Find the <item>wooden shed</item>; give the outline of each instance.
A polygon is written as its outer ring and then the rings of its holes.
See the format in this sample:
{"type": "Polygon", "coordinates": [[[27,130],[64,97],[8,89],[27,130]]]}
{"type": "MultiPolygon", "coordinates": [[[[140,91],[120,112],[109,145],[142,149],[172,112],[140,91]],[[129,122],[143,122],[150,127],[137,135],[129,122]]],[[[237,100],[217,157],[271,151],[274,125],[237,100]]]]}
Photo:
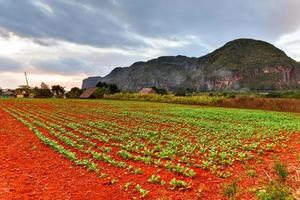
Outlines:
{"type": "Polygon", "coordinates": [[[97,89],[96,87],[94,88],[89,88],[84,91],[80,96],[79,98],[83,99],[87,99],[92,98],[94,93],[97,89]]]}
{"type": "Polygon", "coordinates": [[[144,88],[142,89],[141,89],[139,93],[142,94],[156,94],[157,92],[152,88],[144,88]]]}

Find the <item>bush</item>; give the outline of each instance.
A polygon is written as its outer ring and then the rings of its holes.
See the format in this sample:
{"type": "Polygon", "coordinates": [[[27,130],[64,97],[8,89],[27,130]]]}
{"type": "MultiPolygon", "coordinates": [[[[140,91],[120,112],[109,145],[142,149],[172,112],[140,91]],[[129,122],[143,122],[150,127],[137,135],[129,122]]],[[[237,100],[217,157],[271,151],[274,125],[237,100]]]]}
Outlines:
{"type": "Polygon", "coordinates": [[[34,91],[34,97],[37,98],[52,98],[53,96],[53,94],[50,89],[44,88],[36,88],[38,87],[34,88],[33,93],[34,91]]]}
{"type": "Polygon", "coordinates": [[[108,88],[104,87],[99,87],[101,88],[97,88],[97,89],[93,94],[93,95],[96,99],[100,99],[104,97],[104,95],[108,93],[108,88]]]}
{"type": "Polygon", "coordinates": [[[75,87],[71,88],[71,89],[66,95],[67,98],[70,98],[75,99],[80,97],[80,96],[83,92],[83,90],[76,87],[75,87]]]}
{"type": "Polygon", "coordinates": [[[103,95],[110,94],[114,94],[120,92],[120,91],[117,86],[116,84],[108,84],[104,82],[99,82],[96,86],[97,88],[98,89],[94,92],[93,97],[97,99],[103,98],[105,96],[103,95]]]}
{"type": "Polygon", "coordinates": [[[51,91],[54,93],[55,97],[62,98],[64,96],[65,92],[65,91],[64,87],[63,87],[59,85],[55,85],[51,86],[51,91]]]}
{"type": "Polygon", "coordinates": [[[167,90],[160,88],[152,87],[152,88],[157,94],[164,95],[168,93],[167,90]]]}
{"type": "Polygon", "coordinates": [[[182,88],[180,87],[176,89],[175,92],[175,96],[191,96],[194,92],[194,90],[187,88],[182,88]]]}

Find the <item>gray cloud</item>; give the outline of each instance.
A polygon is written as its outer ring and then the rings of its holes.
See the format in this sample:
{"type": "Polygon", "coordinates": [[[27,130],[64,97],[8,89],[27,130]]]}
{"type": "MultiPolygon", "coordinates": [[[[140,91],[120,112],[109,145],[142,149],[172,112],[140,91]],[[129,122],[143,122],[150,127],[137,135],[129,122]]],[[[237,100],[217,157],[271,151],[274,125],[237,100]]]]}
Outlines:
{"type": "Polygon", "coordinates": [[[243,37],[260,39],[277,44],[295,58],[300,59],[298,40],[289,39],[288,41],[280,39],[283,35],[290,35],[294,38],[299,37],[293,33],[300,29],[300,0],[255,0],[209,0],[205,1],[195,0],[67,0],[0,0],[0,41],[10,41],[12,32],[24,41],[22,52],[14,51],[16,46],[11,46],[12,55],[1,53],[6,50],[0,47],[0,72],[9,71],[13,72],[25,70],[51,74],[74,75],[82,74],[91,75],[104,75],[117,66],[127,66],[135,61],[149,59],[156,56],[179,54],[198,57],[203,55],[233,39],[243,37]]]}
{"type": "Polygon", "coordinates": [[[300,26],[300,1],[296,0],[277,0],[275,4],[272,0],[259,1],[247,0],[242,1],[238,0],[226,0],[222,1],[218,0],[203,1],[193,0],[188,1],[182,0],[166,0],[162,1],[142,0],[87,0],[83,1],[79,0],[43,0],[25,0],[21,1],[13,0],[2,0],[0,3],[0,25],[13,31],[21,35],[40,38],[53,38],[65,40],[72,42],[102,47],[112,47],[131,48],[142,47],[146,45],[143,41],[132,38],[131,33],[136,33],[144,36],[157,38],[162,37],[166,38],[175,37],[179,38],[187,34],[192,34],[198,36],[215,45],[219,45],[227,41],[236,37],[253,37],[265,39],[272,41],[282,34],[293,31],[300,26]]]}
{"type": "Polygon", "coordinates": [[[53,60],[36,60],[31,63],[34,67],[33,71],[34,70],[39,71],[42,73],[51,73],[67,75],[71,73],[74,74],[83,74],[96,73],[95,67],[82,60],[81,60],[74,58],[59,58],[61,59],[53,60]]]}
{"type": "Polygon", "coordinates": [[[4,27],[18,34],[26,37],[41,38],[51,38],[63,40],[76,43],[92,45],[93,46],[110,47],[117,44],[120,46],[137,45],[129,39],[124,38],[123,29],[121,25],[115,22],[106,14],[99,9],[91,7],[88,5],[77,3],[73,3],[76,1],[62,1],[58,0],[44,1],[34,1],[27,0],[21,1],[7,0],[1,2],[0,11],[0,26],[4,27]],[[51,12],[44,11],[47,7],[51,12]]]}
{"type": "Polygon", "coordinates": [[[16,61],[13,59],[8,57],[2,56],[0,54],[0,72],[17,72],[21,70],[22,70],[22,64],[17,61],[16,61]]]}

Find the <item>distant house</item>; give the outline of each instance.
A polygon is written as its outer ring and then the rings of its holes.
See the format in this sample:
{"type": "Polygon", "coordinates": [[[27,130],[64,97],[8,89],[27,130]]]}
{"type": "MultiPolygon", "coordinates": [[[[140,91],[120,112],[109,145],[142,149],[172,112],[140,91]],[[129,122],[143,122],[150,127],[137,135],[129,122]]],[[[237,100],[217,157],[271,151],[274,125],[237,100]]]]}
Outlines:
{"type": "Polygon", "coordinates": [[[84,91],[80,96],[79,98],[84,99],[94,98],[93,97],[94,92],[98,89],[96,87],[94,88],[89,88],[84,91]]]}
{"type": "Polygon", "coordinates": [[[141,89],[139,93],[142,94],[156,94],[157,92],[152,88],[144,88],[142,89],[141,89]]]}
{"type": "Polygon", "coordinates": [[[4,98],[11,98],[16,97],[15,92],[12,90],[8,89],[4,89],[2,92],[2,93],[1,97],[4,98]]]}

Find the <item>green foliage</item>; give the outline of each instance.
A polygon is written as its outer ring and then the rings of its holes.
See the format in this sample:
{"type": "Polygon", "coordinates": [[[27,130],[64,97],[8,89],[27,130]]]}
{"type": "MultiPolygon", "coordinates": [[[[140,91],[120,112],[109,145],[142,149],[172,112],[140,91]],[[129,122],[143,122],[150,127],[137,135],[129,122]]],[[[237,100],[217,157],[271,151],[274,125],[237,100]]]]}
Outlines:
{"type": "Polygon", "coordinates": [[[195,91],[193,89],[181,87],[178,87],[175,91],[175,96],[191,96],[195,91]]]}
{"type": "Polygon", "coordinates": [[[288,176],[288,172],[285,165],[281,163],[277,162],[276,164],[275,162],[274,168],[276,172],[279,179],[278,181],[271,181],[265,188],[260,190],[257,194],[258,199],[261,200],[293,200],[294,198],[292,194],[292,189],[285,184],[286,180],[288,176]]]}
{"type": "Polygon", "coordinates": [[[49,88],[40,88],[36,87],[33,89],[34,97],[37,98],[52,98],[53,96],[53,94],[49,88]]]}
{"type": "Polygon", "coordinates": [[[288,172],[286,166],[284,164],[277,162],[276,164],[275,162],[274,168],[278,176],[280,181],[285,182],[288,176],[288,172]]]}
{"type": "Polygon", "coordinates": [[[61,98],[65,94],[65,90],[63,86],[58,85],[55,85],[51,86],[51,91],[54,93],[55,97],[61,98]]]}
{"type": "Polygon", "coordinates": [[[68,98],[75,99],[79,98],[82,93],[83,93],[82,89],[80,89],[77,87],[73,87],[68,93],[67,91],[66,97],[68,98]]]}
{"type": "Polygon", "coordinates": [[[144,173],[142,169],[140,168],[134,168],[133,171],[134,174],[143,174],[144,173]]]}
{"type": "Polygon", "coordinates": [[[129,159],[133,158],[133,155],[128,152],[124,150],[120,150],[118,153],[121,157],[125,159],[129,159]]]}
{"type": "Polygon", "coordinates": [[[127,182],[124,186],[125,191],[128,191],[130,186],[133,184],[131,182],[127,182]]]}
{"type": "Polygon", "coordinates": [[[158,175],[153,175],[155,174],[151,175],[152,176],[148,178],[148,182],[153,183],[158,183],[162,185],[166,184],[165,183],[165,181],[161,179],[162,178],[158,175]]]}
{"type": "Polygon", "coordinates": [[[225,197],[234,198],[236,197],[238,190],[237,180],[235,180],[230,184],[226,184],[223,189],[223,194],[225,197]]]}
{"type": "Polygon", "coordinates": [[[104,97],[104,95],[108,93],[108,88],[102,87],[98,87],[94,93],[93,92],[93,97],[97,98],[95,99],[100,99],[104,97]]]}
{"type": "Polygon", "coordinates": [[[248,170],[247,171],[247,175],[250,177],[257,177],[257,173],[255,169],[250,169],[248,170]]]}
{"type": "Polygon", "coordinates": [[[116,84],[108,84],[108,88],[109,94],[114,94],[120,92],[120,91],[116,84]]]}
{"type": "Polygon", "coordinates": [[[277,183],[271,183],[265,188],[267,189],[261,189],[257,194],[257,196],[258,200],[294,200],[294,197],[292,196],[292,192],[290,188],[285,185],[277,183]]]}
{"type": "Polygon", "coordinates": [[[178,180],[175,178],[174,178],[169,182],[170,186],[170,187],[172,190],[177,189],[189,189],[190,187],[190,183],[188,183],[182,180],[178,180]]]}
{"type": "Polygon", "coordinates": [[[92,95],[96,96],[94,97],[98,99],[101,98],[103,98],[104,95],[109,94],[114,94],[120,92],[120,91],[117,86],[116,84],[108,84],[104,82],[100,82],[96,85],[97,89],[96,92],[92,95]]]}
{"type": "Polygon", "coordinates": [[[144,189],[138,184],[137,184],[135,188],[141,195],[141,199],[142,198],[146,197],[149,193],[149,191],[144,189]]]}
{"type": "Polygon", "coordinates": [[[214,52],[206,56],[205,60],[210,66],[206,69],[210,72],[226,66],[228,70],[239,71],[242,67],[246,70],[252,69],[261,66],[279,66],[284,64],[287,65],[296,65],[297,63],[285,55],[281,50],[276,48],[272,45],[268,43],[261,41],[249,39],[240,39],[229,42],[214,52]]]}
{"type": "Polygon", "coordinates": [[[164,95],[168,93],[167,90],[161,88],[153,87],[152,88],[157,94],[164,95]]]}
{"type": "Polygon", "coordinates": [[[107,99],[129,100],[149,101],[156,102],[174,103],[183,104],[204,105],[217,105],[221,103],[225,98],[220,96],[213,96],[211,97],[206,95],[192,96],[177,96],[170,94],[166,95],[150,94],[143,94],[143,95],[135,93],[117,93],[113,95],[105,95],[104,98],[107,99]]]}
{"type": "Polygon", "coordinates": [[[113,185],[118,183],[118,180],[116,179],[113,179],[109,182],[113,185]]]}

